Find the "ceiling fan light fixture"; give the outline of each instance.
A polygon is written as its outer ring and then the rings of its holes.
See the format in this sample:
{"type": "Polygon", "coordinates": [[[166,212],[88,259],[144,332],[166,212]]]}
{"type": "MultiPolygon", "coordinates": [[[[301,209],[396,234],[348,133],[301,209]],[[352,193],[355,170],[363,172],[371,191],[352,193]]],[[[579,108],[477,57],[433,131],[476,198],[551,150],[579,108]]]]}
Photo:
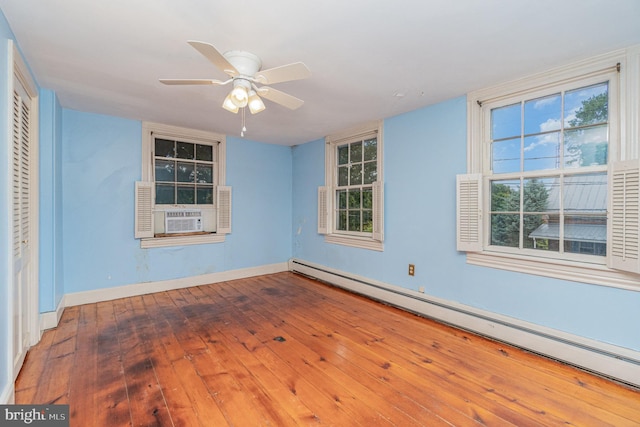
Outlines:
{"type": "Polygon", "coordinates": [[[222,107],[226,110],[231,112],[235,114],[237,114],[239,110],[239,107],[233,102],[231,97],[231,93],[229,93],[225,99],[222,105],[222,107]]]}
{"type": "Polygon", "coordinates": [[[266,108],[264,103],[254,90],[249,91],[248,104],[251,114],[256,114],[262,111],[266,108]]]}
{"type": "Polygon", "coordinates": [[[237,107],[242,108],[246,107],[247,103],[248,103],[250,83],[244,80],[238,79],[234,81],[234,87],[230,93],[231,100],[237,107]]]}

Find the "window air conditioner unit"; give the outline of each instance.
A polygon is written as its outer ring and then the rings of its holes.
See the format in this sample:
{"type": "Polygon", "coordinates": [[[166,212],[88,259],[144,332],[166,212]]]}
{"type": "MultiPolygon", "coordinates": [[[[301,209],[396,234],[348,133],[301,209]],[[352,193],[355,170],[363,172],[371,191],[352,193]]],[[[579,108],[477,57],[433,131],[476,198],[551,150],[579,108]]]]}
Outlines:
{"type": "Polygon", "coordinates": [[[201,210],[187,209],[181,209],[179,210],[167,210],[165,213],[165,233],[177,233],[198,232],[203,231],[203,227],[202,214],[201,210]]]}

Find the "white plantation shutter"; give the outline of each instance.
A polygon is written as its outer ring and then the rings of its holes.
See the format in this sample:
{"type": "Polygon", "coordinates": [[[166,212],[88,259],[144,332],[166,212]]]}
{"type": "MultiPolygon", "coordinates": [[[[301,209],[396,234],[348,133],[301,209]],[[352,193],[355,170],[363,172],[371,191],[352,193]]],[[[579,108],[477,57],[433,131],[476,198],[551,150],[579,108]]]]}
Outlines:
{"type": "Polygon", "coordinates": [[[139,182],[135,182],[135,230],[134,234],[135,238],[150,238],[154,237],[153,195],[154,184],[150,182],[139,182]]]}
{"type": "Polygon", "coordinates": [[[384,213],[383,182],[376,181],[373,185],[373,239],[382,242],[384,237],[384,220],[383,211],[384,213]]]}
{"type": "Polygon", "coordinates": [[[216,234],[226,234],[231,233],[232,193],[232,187],[228,186],[217,186],[217,227],[216,234]]]}
{"type": "Polygon", "coordinates": [[[318,234],[328,234],[328,201],[329,187],[323,186],[318,187],[318,234]]]}
{"type": "Polygon", "coordinates": [[[612,268],[640,274],[640,240],[639,236],[640,226],[640,161],[635,160],[613,163],[610,184],[611,209],[610,226],[610,243],[608,265],[612,268]]]}
{"type": "Polygon", "coordinates": [[[473,252],[482,250],[482,219],[481,215],[482,197],[481,190],[482,176],[479,174],[467,174],[463,175],[457,175],[456,179],[457,209],[457,251],[469,251],[473,252]]]}

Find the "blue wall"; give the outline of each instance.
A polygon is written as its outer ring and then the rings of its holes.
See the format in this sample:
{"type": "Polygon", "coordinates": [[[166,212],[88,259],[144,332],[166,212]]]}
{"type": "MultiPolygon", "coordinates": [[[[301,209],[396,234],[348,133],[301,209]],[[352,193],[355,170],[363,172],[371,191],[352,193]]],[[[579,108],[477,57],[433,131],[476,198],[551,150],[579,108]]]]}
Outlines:
{"type": "Polygon", "coordinates": [[[39,156],[40,160],[39,169],[39,204],[40,212],[39,225],[40,229],[39,254],[39,279],[40,283],[39,304],[41,312],[54,311],[58,305],[64,293],[62,250],[63,235],[62,230],[62,149],[61,145],[62,137],[62,110],[54,92],[49,90],[40,90],[39,98],[40,135],[39,156]]]}
{"type": "Polygon", "coordinates": [[[141,146],[142,124],[136,121],[63,109],[62,118],[62,184],[64,292],[71,293],[118,286],[195,276],[210,273],[284,262],[290,258],[291,234],[291,148],[264,144],[233,138],[227,138],[227,185],[233,186],[232,205],[232,233],[228,235],[225,243],[146,249],[141,249],[139,240],[134,239],[134,182],[141,178],[141,146]]]}
{"type": "Polygon", "coordinates": [[[455,175],[466,172],[466,99],[462,97],[384,120],[385,238],[384,253],[324,243],[324,237],[317,234],[317,187],[324,184],[324,141],[315,141],[296,147],[293,152],[293,257],[413,290],[423,285],[427,294],[620,346],[640,350],[640,337],[637,327],[640,322],[640,293],[613,288],[559,280],[467,265],[465,255],[455,250],[455,175]],[[415,277],[407,276],[408,263],[416,264],[415,277]]]}

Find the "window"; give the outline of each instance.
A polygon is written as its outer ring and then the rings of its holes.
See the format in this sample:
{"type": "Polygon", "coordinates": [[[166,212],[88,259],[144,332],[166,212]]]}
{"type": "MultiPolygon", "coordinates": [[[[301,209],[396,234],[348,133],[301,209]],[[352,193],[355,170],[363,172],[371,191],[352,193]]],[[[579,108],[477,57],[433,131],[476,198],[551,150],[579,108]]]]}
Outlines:
{"type": "MultiPolygon", "coordinates": [[[[620,64],[625,58],[619,52],[548,73],[472,93],[468,95],[469,133],[469,175],[458,176],[458,249],[469,252],[466,259],[470,263],[573,280],[592,281],[602,284],[628,286],[638,279],[612,269],[612,227],[609,212],[613,190],[611,172],[633,151],[621,137],[624,119],[623,97],[619,96],[620,64]]],[[[630,271],[640,271],[637,259],[630,271]]]]}
{"type": "Polygon", "coordinates": [[[143,126],[143,154],[142,181],[136,185],[136,237],[141,239],[141,247],[166,246],[222,242],[226,233],[230,232],[231,188],[224,186],[225,156],[225,139],[222,135],[146,122],[143,126]]]}
{"type": "Polygon", "coordinates": [[[382,250],[383,225],[382,162],[382,140],[381,123],[375,122],[341,134],[327,137],[325,157],[326,185],[319,188],[319,232],[326,235],[327,242],[378,250],[382,250]]]}

